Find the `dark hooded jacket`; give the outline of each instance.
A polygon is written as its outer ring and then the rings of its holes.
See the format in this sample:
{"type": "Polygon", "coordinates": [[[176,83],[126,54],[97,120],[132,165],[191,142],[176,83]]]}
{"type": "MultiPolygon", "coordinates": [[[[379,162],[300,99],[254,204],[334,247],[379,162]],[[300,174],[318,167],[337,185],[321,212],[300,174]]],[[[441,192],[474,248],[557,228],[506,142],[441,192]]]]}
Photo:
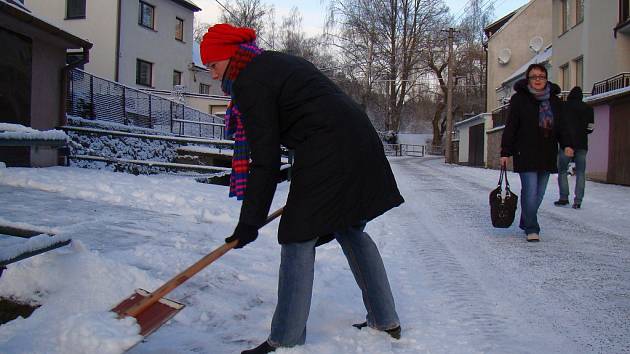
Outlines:
{"type": "Polygon", "coordinates": [[[521,79],[514,86],[516,93],[511,97],[508,118],[503,132],[501,144],[501,157],[513,156],[514,172],[525,172],[544,171],[557,174],[557,162],[558,142],[562,147],[571,146],[567,131],[562,129],[561,101],[557,96],[561,91],[558,85],[550,82],[551,88],[550,103],[554,118],[552,134],[544,134],[543,129],[539,127],[539,108],[540,102],[529,92],[527,79],[521,79]]]}
{"type": "Polygon", "coordinates": [[[575,149],[588,150],[588,139],[587,134],[593,133],[594,113],[593,108],[583,102],[583,96],[582,89],[576,85],[570,92],[564,105],[563,122],[565,124],[570,136],[572,147],[575,149]]]}
{"type": "Polygon", "coordinates": [[[239,222],[260,227],[266,218],[276,188],[280,164],[280,144],[295,151],[291,186],[279,227],[278,236],[279,243],[301,242],[324,236],[329,240],[332,233],[374,218],[403,202],[379,137],[366,114],[356,103],[308,61],[288,54],[266,51],[250,62],[239,74],[232,87],[233,100],[243,114],[245,130],[251,153],[250,170],[239,222]]]}

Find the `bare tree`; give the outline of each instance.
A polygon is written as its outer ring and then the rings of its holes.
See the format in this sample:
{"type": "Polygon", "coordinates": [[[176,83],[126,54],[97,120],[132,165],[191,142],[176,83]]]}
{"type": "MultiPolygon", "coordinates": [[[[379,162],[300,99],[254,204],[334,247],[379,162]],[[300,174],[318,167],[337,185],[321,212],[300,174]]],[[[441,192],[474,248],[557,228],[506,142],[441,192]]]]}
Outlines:
{"type": "Polygon", "coordinates": [[[199,22],[196,18],[193,22],[193,37],[194,41],[200,43],[208,29],[211,25],[207,23],[203,22],[199,22]]]}
{"type": "Polygon", "coordinates": [[[265,4],[260,0],[236,0],[230,3],[225,3],[220,16],[220,22],[227,23],[240,27],[248,27],[254,29],[259,36],[264,34],[266,27],[266,23],[265,19],[273,9],[273,7],[265,4]]]}
{"type": "Polygon", "coordinates": [[[329,9],[328,23],[330,42],[338,48],[346,59],[347,71],[350,76],[365,80],[364,100],[373,98],[373,93],[384,95],[385,129],[398,131],[400,127],[401,113],[404,106],[416,91],[412,89],[422,78],[426,68],[422,66],[422,54],[427,50],[426,39],[432,29],[431,23],[448,10],[442,0],[332,0],[329,9]],[[331,32],[336,26],[340,29],[336,34],[331,32]]]}

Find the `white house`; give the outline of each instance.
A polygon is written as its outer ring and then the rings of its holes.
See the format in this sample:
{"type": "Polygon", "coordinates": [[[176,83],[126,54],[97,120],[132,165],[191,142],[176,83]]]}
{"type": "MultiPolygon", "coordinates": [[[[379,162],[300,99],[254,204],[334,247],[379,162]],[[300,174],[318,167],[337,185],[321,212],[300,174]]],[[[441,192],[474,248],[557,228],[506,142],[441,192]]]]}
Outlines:
{"type": "MultiPolygon", "coordinates": [[[[188,72],[192,62],[193,42],[192,34],[194,13],[202,10],[189,0],[26,0],[26,3],[33,13],[49,22],[94,44],[89,62],[83,69],[98,76],[130,86],[171,91],[175,85],[192,86],[188,72]]],[[[74,54],[70,53],[68,59],[72,62],[74,54]]]]}

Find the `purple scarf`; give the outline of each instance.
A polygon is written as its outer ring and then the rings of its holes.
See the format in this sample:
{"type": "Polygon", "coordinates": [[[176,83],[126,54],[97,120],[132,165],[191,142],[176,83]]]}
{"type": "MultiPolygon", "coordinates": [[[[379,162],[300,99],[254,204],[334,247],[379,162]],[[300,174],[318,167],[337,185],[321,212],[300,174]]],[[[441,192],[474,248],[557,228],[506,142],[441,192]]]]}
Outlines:
{"type": "Polygon", "coordinates": [[[539,109],[539,114],[538,118],[539,122],[539,127],[543,129],[545,137],[548,137],[553,128],[554,118],[550,102],[550,97],[551,85],[547,84],[543,90],[539,91],[534,89],[528,85],[528,89],[531,94],[540,102],[539,109]]]}

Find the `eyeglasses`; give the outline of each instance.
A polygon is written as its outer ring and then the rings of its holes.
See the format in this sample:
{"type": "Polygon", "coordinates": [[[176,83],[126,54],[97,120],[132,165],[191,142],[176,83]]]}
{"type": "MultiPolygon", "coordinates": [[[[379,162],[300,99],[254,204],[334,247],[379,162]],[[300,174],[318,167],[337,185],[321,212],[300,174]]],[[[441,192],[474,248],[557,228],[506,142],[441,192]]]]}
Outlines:
{"type": "Polygon", "coordinates": [[[547,77],[545,76],[531,76],[527,78],[531,81],[546,81],[547,79],[547,77]]]}

